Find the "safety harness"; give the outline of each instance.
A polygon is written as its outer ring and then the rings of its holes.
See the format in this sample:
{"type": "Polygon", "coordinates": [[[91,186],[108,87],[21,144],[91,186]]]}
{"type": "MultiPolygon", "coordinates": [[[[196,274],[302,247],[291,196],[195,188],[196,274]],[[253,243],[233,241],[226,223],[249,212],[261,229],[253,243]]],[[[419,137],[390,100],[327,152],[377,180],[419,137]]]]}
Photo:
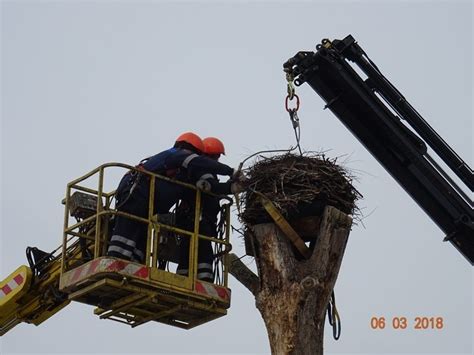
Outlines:
{"type": "Polygon", "coordinates": [[[126,193],[126,196],[122,201],[117,201],[118,203],[116,208],[120,208],[127,202],[143,179],[149,179],[149,176],[143,172],[152,172],[173,179],[181,172],[181,168],[187,169],[190,162],[199,155],[194,153],[187,156],[182,162],[180,167],[168,167],[166,162],[169,157],[177,152],[177,148],[171,148],[154,156],[153,156],[142,159],[139,163],[133,170],[129,170],[124,177],[129,179],[123,191],[119,191],[119,194],[126,193]],[[128,190],[128,193],[125,192],[128,190]]]}

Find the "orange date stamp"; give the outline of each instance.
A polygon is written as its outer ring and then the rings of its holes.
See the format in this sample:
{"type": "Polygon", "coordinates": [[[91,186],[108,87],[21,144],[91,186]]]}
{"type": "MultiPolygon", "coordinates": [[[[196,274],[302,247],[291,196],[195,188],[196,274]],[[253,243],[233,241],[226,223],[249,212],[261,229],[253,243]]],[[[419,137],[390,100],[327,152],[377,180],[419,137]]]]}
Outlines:
{"type": "Polygon", "coordinates": [[[412,318],[408,318],[403,316],[396,316],[389,318],[382,316],[378,317],[374,316],[370,320],[370,328],[374,330],[382,330],[387,328],[391,328],[397,330],[413,329],[416,330],[441,330],[445,327],[445,323],[444,318],[439,316],[433,317],[420,316],[412,318]]]}

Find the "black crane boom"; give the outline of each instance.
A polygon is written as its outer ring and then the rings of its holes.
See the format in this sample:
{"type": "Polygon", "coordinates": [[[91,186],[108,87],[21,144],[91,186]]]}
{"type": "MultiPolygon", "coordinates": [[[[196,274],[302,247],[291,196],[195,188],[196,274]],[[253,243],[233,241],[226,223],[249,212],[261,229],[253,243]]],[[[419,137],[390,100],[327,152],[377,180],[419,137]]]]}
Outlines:
{"type": "Polygon", "coordinates": [[[326,108],[330,109],[357,138],[432,219],[446,235],[445,241],[450,241],[474,266],[474,203],[467,194],[429,154],[428,147],[432,149],[470,191],[474,191],[474,175],[472,170],[407,101],[399,91],[383,75],[351,35],[341,40],[324,40],[316,48],[316,52],[299,52],[284,64],[284,69],[298,86],[306,82],[317,92],[326,103],[326,108]],[[367,77],[363,79],[356,71],[349,62],[354,62],[367,77]]]}

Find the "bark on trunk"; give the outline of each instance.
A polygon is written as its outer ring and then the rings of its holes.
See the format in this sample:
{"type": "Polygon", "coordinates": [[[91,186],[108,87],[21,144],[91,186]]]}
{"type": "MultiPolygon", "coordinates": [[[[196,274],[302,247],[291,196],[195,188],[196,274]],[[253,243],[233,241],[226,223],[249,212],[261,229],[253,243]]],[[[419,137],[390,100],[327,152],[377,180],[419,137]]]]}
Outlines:
{"type": "Polygon", "coordinates": [[[325,314],[331,293],[337,278],[352,222],[351,217],[332,207],[326,207],[321,222],[313,252],[309,259],[302,259],[295,250],[292,244],[274,223],[254,225],[252,229],[257,254],[256,259],[259,271],[258,280],[260,286],[256,288],[256,275],[249,270],[243,270],[240,264],[238,268],[231,267],[230,273],[241,275],[237,278],[255,295],[256,305],[264,320],[268,333],[272,354],[278,355],[289,354],[295,355],[300,354],[323,354],[323,341],[325,314]]]}

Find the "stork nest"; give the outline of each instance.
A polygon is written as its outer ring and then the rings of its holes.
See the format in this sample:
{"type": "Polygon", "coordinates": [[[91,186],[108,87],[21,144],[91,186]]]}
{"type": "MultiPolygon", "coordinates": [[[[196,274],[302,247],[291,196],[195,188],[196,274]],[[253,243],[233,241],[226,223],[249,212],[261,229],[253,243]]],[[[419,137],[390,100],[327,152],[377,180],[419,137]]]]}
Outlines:
{"type": "Polygon", "coordinates": [[[316,153],[302,155],[288,154],[274,156],[270,158],[259,156],[253,166],[246,170],[247,179],[245,192],[242,198],[242,212],[240,218],[244,224],[249,225],[272,222],[271,218],[260,203],[259,197],[255,192],[260,192],[273,202],[286,219],[290,221],[302,217],[322,215],[325,206],[330,205],[347,214],[358,215],[358,210],[355,202],[363,196],[352,185],[353,178],[346,169],[336,164],[336,159],[327,158],[324,154],[316,153]]]}

